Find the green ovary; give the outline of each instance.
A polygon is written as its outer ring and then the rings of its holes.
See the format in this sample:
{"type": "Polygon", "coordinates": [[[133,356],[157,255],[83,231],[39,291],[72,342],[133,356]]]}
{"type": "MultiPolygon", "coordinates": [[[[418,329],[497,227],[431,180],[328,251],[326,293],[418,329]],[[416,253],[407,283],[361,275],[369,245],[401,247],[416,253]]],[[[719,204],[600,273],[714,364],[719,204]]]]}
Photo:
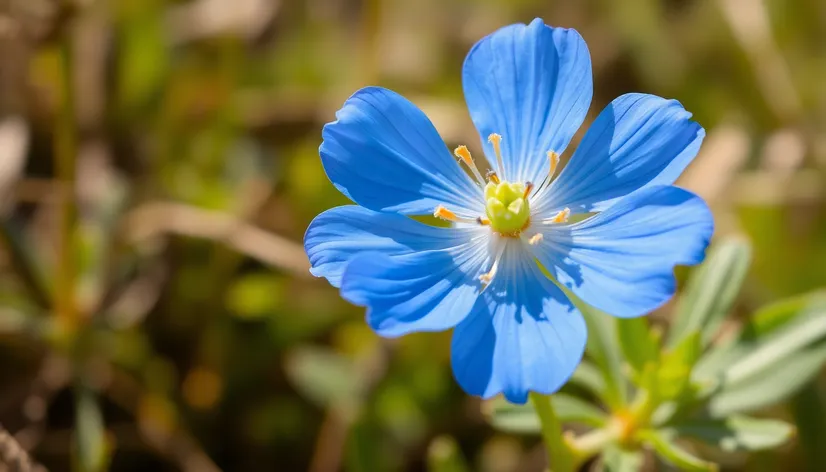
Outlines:
{"type": "Polygon", "coordinates": [[[529,223],[530,211],[528,202],[524,197],[526,188],[524,184],[502,181],[498,183],[490,182],[486,185],[484,193],[486,204],[486,213],[492,229],[500,233],[509,235],[518,233],[529,223]]]}

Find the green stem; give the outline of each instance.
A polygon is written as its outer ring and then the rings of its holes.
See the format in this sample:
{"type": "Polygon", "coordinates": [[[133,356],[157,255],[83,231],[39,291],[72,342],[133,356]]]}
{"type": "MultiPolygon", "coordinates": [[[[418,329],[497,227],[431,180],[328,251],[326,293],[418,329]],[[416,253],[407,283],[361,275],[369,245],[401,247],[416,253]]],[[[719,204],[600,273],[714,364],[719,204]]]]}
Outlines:
{"type": "Polygon", "coordinates": [[[64,32],[60,47],[61,85],[61,96],[62,100],[55,125],[55,145],[54,154],[56,174],[60,198],[60,219],[55,290],[55,313],[66,327],[72,328],[77,320],[74,299],[74,277],[75,273],[73,247],[73,239],[77,215],[75,200],[76,161],[77,141],[75,117],[72,45],[71,28],[64,32]]]}
{"type": "Polygon", "coordinates": [[[554,472],[574,472],[574,459],[571,451],[565,441],[562,432],[562,425],[554,410],[550,396],[540,394],[531,392],[530,397],[541,423],[543,440],[546,446],[549,459],[550,468],[554,472]]]}

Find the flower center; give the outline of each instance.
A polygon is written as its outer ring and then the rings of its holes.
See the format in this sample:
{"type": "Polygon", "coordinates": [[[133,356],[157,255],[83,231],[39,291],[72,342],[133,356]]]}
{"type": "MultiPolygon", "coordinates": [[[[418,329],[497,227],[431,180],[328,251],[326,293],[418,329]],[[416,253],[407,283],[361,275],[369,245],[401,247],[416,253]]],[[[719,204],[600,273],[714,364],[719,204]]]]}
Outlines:
{"type": "MultiPolygon", "coordinates": [[[[503,179],[494,171],[489,172],[486,179],[482,176],[466,146],[462,145],[454,149],[454,154],[466,165],[483,192],[485,208],[485,216],[478,216],[467,214],[458,214],[440,204],[435,208],[433,216],[444,220],[465,225],[473,225],[490,226],[491,231],[508,238],[524,238],[529,245],[537,245],[543,238],[543,231],[528,230],[532,223],[528,198],[534,190],[534,184],[530,182],[521,183],[517,182],[512,183],[503,179]]],[[[499,263],[504,251],[505,244],[498,244],[499,248],[496,252],[490,270],[479,277],[480,281],[487,287],[496,275],[499,263]]],[[[504,176],[505,172],[500,143],[503,138],[494,132],[488,137],[496,156],[498,169],[504,176]]],[[[566,223],[570,214],[569,208],[564,208],[550,218],[539,219],[535,222],[538,226],[566,223]]],[[[538,187],[539,191],[549,185],[559,162],[559,155],[553,151],[548,151],[547,156],[550,162],[549,174],[538,187]]]]}
{"type": "Polygon", "coordinates": [[[486,215],[490,222],[491,229],[505,236],[515,237],[530,224],[530,210],[527,196],[531,188],[521,183],[513,183],[503,180],[497,182],[491,181],[486,184],[484,192],[486,215]]]}

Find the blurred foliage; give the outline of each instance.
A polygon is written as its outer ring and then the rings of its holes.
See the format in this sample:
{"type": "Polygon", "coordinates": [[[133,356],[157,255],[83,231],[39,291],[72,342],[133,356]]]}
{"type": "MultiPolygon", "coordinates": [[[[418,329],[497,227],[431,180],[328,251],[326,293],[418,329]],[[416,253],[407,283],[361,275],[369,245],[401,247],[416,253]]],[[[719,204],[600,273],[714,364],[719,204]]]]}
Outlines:
{"type": "Polygon", "coordinates": [[[517,0],[0,0],[0,423],[49,470],[292,471],[542,471],[544,450],[531,435],[532,411],[513,411],[503,433],[486,424],[492,407],[462,393],[449,373],[449,332],[382,341],[363,324],[363,312],[339,299],[334,288],[309,276],[300,240],[313,215],[346,201],[326,179],[317,154],[321,128],[350,93],[367,84],[381,84],[405,94],[426,111],[451,147],[463,143],[478,150],[478,140],[463,104],[460,73],[463,56],[477,39],[506,24],[542,16],[548,23],[579,29],[594,56],[595,96],[589,119],[619,93],[641,91],[679,99],[708,131],[707,143],[680,183],[705,197],[715,211],[718,238],[734,235],[751,243],[716,243],[715,257],[694,272],[677,304],[631,324],[590,316],[588,358],[555,403],[576,427],[597,428],[659,384],[662,396],[696,395],[698,409],[674,414],[635,438],[648,446],[640,452],[619,445],[585,466],[601,470],[658,470],[653,454],[688,468],[711,460],[733,470],[826,470],[826,387],[822,308],[826,242],[826,4],[820,0],[517,0]],[[791,430],[781,420],[794,423],[797,434],[782,448],[756,454],[718,454],[717,450],[761,449],[786,442],[791,430]]]}

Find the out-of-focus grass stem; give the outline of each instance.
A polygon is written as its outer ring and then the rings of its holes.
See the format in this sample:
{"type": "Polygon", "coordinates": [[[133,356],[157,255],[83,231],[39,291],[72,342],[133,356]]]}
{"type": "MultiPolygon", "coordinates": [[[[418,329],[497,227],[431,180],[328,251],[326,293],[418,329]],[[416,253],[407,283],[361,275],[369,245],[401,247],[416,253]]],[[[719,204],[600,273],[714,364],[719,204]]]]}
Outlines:
{"type": "Polygon", "coordinates": [[[73,247],[72,243],[77,216],[75,184],[76,178],[77,135],[75,113],[73,48],[70,23],[68,23],[60,41],[59,61],[60,101],[55,123],[54,162],[59,199],[59,221],[57,238],[55,291],[54,312],[64,326],[70,328],[76,324],[78,316],[74,301],[74,277],[75,273],[73,247]]]}

